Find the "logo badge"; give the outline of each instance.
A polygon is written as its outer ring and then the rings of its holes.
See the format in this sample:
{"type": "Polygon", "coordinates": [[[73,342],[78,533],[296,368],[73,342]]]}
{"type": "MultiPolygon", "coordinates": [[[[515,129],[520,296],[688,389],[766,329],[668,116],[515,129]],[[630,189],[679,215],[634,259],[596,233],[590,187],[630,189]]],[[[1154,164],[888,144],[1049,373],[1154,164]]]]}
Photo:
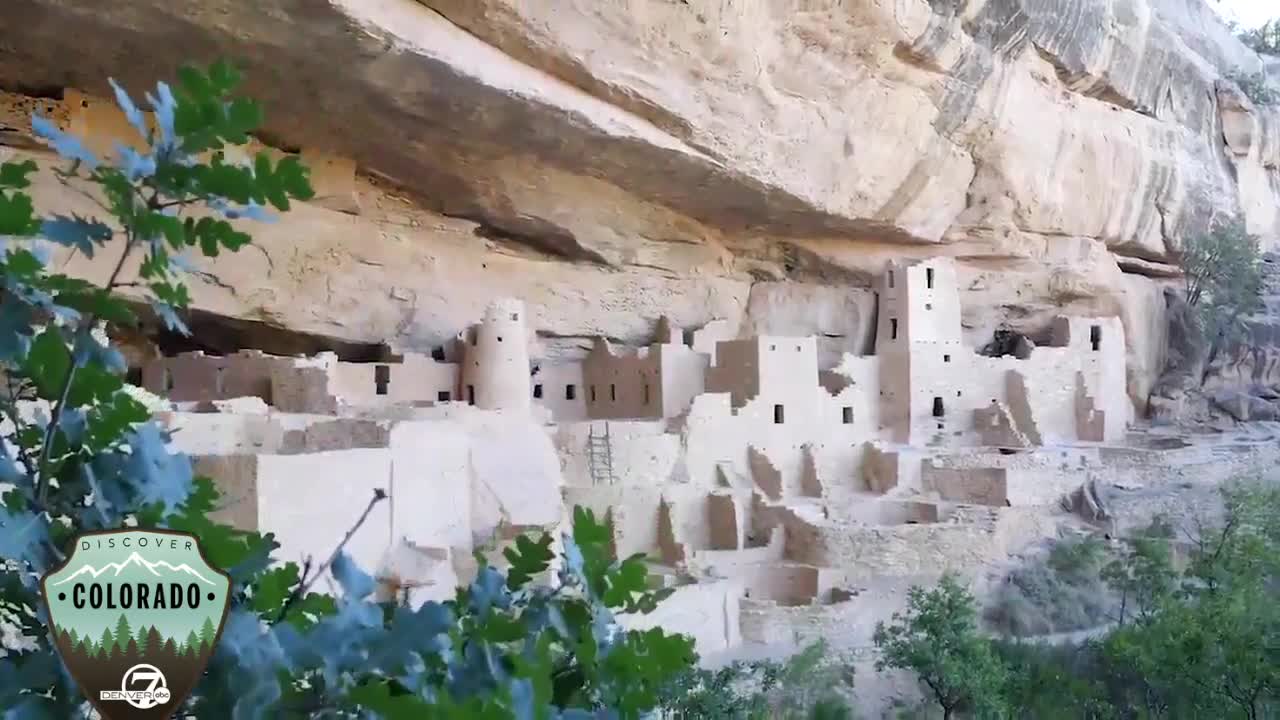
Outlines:
{"type": "Polygon", "coordinates": [[[228,608],[230,577],[208,564],[194,535],[162,530],[120,530],[79,535],[66,562],[42,579],[42,590],[58,650],[70,672],[97,711],[107,720],[124,720],[169,718],[191,691],[206,666],[222,630],[228,608]]]}

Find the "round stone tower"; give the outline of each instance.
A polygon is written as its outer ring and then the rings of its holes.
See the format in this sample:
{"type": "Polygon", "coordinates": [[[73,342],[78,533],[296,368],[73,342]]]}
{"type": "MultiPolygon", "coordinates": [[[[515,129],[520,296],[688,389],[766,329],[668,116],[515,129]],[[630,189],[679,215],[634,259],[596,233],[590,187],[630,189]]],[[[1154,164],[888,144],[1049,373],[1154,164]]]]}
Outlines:
{"type": "Polygon", "coordinates": [[[530,410],[531,404],[530,360],[523,302],[513,299],[501,299],[490,304],[481,322],[470,329],[465,347],[461,394],[462,399],[482,409],[500,410],[530,410]]]}

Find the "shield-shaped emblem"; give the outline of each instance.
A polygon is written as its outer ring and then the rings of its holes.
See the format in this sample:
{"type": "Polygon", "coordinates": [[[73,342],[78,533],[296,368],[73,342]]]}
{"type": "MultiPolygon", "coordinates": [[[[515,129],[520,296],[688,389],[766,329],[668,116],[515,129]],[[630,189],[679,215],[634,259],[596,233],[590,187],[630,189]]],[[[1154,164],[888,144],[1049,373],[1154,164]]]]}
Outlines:
{"type": "Polygon", "coordinates": [[[45,576],[41,584],[56,644],[69,671],[101,715],[108,720],[168,719],[191,691],[205,668],[223,627],[228,607],[230,577],[208,564],[194,535],[162,530],[119,530],[84,534],[77,537],[65,563],[45,576]]]}

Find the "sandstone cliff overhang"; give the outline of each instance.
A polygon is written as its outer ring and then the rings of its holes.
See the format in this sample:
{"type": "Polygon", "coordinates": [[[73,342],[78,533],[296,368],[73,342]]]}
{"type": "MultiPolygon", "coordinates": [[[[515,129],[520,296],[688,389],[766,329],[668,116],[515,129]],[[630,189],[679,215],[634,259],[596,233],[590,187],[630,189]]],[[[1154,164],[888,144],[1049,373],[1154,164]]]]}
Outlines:
{"type": "Polygon", "coordinates": [[[557,183],[600,181],[714,227],[779,235],[936,242],[951,234],[998,229],[1093,238],[1133,255],[1159,260],[1178,231],[1202,226],[1219,208],[1238,204],[1220,152],[1213,82],[1228,67],[1254,68],[1259,62],[1208,16],[1207,7],[1163,0],[996,2],[972,9],[951,2],[845,3],[821,10],[789,1],[738,8],[639,0],[603,5],[572,0],[536,3],[507,0],[229,0],[195,1],[122,0],[107,7],[64,0],[12,0],[5,13],[21,23],[0,56],[0,87],[38,93],[72,86],[103,94],[107,75],[140,88],[184,62],[236,57],[248,72],[250,92],[267,100],[270,136],[284,147],[317,147],[355,159],[360,167],[410,189],[444,214],[475,219],[492,235],[527,239],[536,247],[579,259],[602,259],[556,209],[557,183]],[[1034,149],[1018,139],[1027,126],[1038,136],[1034,149]]]}

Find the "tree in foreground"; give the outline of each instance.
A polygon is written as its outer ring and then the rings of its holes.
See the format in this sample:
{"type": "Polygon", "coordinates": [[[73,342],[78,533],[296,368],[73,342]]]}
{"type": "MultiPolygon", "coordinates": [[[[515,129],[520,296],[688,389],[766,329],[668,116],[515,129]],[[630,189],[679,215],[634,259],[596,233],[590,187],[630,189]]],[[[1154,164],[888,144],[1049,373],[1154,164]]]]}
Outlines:
{"type": "MultiPolygon", "coordinates": [[[[38,590],[38,578],[65,559],[63,549],[78,532],[131,526],[168,528],[195,533],[208,560],[231,575],[231,610],[210,665],[182,712],[208,718],[637,718],[657,704],[657,689],[696,660],[691,639],[657,630],[623,631],[616,615],[651,611],[666,593],[648,591],[646,566],[639,556],[616,560],[609,553],[610,526],[575,508],[572,531],[564,535],[556,572],[551,536],[521,537],[506,553],[508,573],[482,564],[475,581],[449,602],[409,605],[373,602],[374,580],[349,560],[335,532],[335,550],[321,562],[273,564],[273,536],[241,532],[207,519],[220,499],[209,479],[194,477],[189,459],[169,451],[168,438],[124,385],[125,360],[101,330],[136,325],[140,303],[175,332],[187,332],[181,315],[191,299],[183,279],[197,258],[237,251],[252,241],[242,223],[267,220],[312,196],[307,170],[294,158],[261,152],[246,163],[232,162],[227,148],[245,145],[263,118],[258,104],[235,93],[241,77],[222,62],[206,69],[183,68],[176,86],[160,83],[147,96],[149,116],[113,81],[117,103],[143,143],[117,146],[113,159],[99,158],[79,139],[43,118],[33,118],[33,128],[66,162],[51,170],[56,180],[100,209],[101,217],[37,213],[27,189],[38,166],[30,161],[0,163],[0,351],[0,483],[5,489],[0,514],[0,621],[11,629],[0,657],[0,704],[5,720],[87,718],[87,705],[57,656],[38,590]],[[50,267],[49,243],[89,256],[107,256],[111,273],[101,286],[58,273],[50,267]],[[337,598],[310,589],[327,572],[343,590],[337,598]],[[117,294],[126,287],[140,293],[128,302],[117,294]]],[[[152,629],[126,642],[153,650],[162,646],[152,629]]],[[[99,652],[110,652],[127,640],[105,632],[99,652]]],[[[215,629],[209,622],[199,632],[200,644],[212,642],[215,629]]],[[[355,526],[387,495],[378,490],[355,526]]]]}
{"type": "Polygon", "coordinates": [[[1244,321],[1261,306],[1262,280],[1260,238],[1248,233],[1243,222],[1235,221],[1217,226],[1207,233],[1190,237],[1185,240],[1180,259],[1184,274],[1186,302],[1195,312],[1197,327],[1206,356],[1200,382],[1206,377],[1210,366],[1219,353],[1241,337],[1246,328],[1244,321]]]}
{"type": "Polygon", "coordinates": [[[949,573],[931,590],[913,586],[909,591],[907,612],[893,614],[892,624],[877,623],[873,641],[881,654],[875,666],[881,671],[890,668],[913,671],[948,720],[961,711],[976,714],[999,714],[1003,705],[1003,694],[1007,671],[993,651],[990,641],[978,633],[976,625],[977,613],[973,596],[949,573]]]}

